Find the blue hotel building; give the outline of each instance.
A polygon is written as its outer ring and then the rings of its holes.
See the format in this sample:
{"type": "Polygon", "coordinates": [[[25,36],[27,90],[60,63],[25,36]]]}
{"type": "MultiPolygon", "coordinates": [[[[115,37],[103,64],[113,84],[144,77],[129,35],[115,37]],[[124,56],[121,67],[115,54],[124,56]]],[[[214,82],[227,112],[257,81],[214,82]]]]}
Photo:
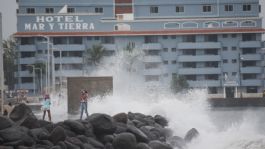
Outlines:
{"type": "Polygon", "coordinates": [[[17,0],[19,7],[17,11],[17,32],[15,36],[18,42],[18,71],[16,75],[18,81],[16,89],[27,89],[31,92],[37,90],[33,75],[29,70],[28,66],[42,60],[46,61],[48,49],[52,46],[54,58],[54,65],[49,66],[55,70],[52,78],[57,85],[61,77],[65,78],[69,76],[84,76],[84,69],[93,71],[89,66],[84,66],[84,51],[96,44],[100,44],[106,48],[106,57],[114,54],[117,49],[122,49],[129,44],[137,50],[142,50],[145,54],[143,61],[143,77],[146,82],[161,82],[168,85],[173,75],[181,75],[185,76],[190,86],[196,88],[207,88],[211,97],[242,97],[260,96],[265,87],[264,76],[264,55],[262,51],[262,35],[265,31],[262,27],[262,19],[259,15],[261,8],[258,0],[71,0],[17,0]]]}

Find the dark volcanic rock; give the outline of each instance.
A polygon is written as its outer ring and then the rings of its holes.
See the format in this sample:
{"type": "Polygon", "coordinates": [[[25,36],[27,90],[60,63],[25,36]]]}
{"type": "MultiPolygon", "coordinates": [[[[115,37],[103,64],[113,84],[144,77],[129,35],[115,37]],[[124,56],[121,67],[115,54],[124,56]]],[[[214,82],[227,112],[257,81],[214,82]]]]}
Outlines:
{"type": "Polygon", "coordinates": [[[122,133],[127,131],[127,125],[126,124],[117,122],[116,125],[116,129],[115,133],[118,134],[122,133]]]}
{"type": "Polygon", "coordinates": [[[0,144],[0,149],[14,149],[14,147],[10,146],[1,146],[0,144]]]}
{"type": "Polygon", "coordinates": [[[114,149],[113,145],[111,143],[107,143],[104,148],[105,149],[114,149]]]}
{"type": "Polygon", "coordinates": [[[93,138],[88,138],[88,143],[95,147],[95,148],[102,149],[104,148],[104,145],[100,142],[96,140],[93,138]]]}
{"type": "Polygon", "coordinates": [[[81,149],[84,148],[83,142],[78,139],[79,138],[71,137],[67,137],[66,140],[67,141],[81,148],[81,149]]]}
{"type": "Polygon", "coordinates": [[[108,134],[113,134],[115,131],[117,127],[115,122],[114,122],[113,118],[108,115],[104,114],[92,114],[89,119],[89,120],[92,125],[94,129],[94,133],[97,135],[108,134]]]}
{"type": "Polygon", "coordinates": [[[186,142],[190,142],[191,141],[199,135],[199,131],[198,133],[197,129],[193,128],[189,130],[186,134],[184,139],[186,142]]]}
{"type": "Polygon", "coordinates": [[[137,145],[136,143],[136,139],[134,135],[130,133],[123,133],[119,134],[114,138],[113,145],[115,149],[135,149],[136,145],[137,145]]]}
{"type": "Polygon", "coordinates": [[[57,126],[51,133],[50,138],[49,136],[49,140],[55,144],[60,141],[64,141],[66,137],[66,136],[65,132],[63,128],[59,126],[57,126]]]}
{"type": "Polygon", "coordinates": [[[168,122],[167,119],[160,115],[155,115],[154,119],[156,123],[160,124],[162,127],[168,126],[168,122]]]}
{"type": "Polygon", "coordinates": [[[65,123],[64,124],[68,126],[69,128],[70,126],[71,131],[75,132],[77,134],[84,134],[85,130],[85,129],[84,125],[80,122],[72,120],[67,120],[63,122],[65,123]]]}
{"type": "Polygon", "coordinates": [[[13,124],[13,122],[9,119],[5,117],[1,116],[0,117],[0,130],[8,128],[12,126],[13,124]]]}
{"type": "Polygon", "coordinates": [[[29,107],[24,104],[20,104],[16,106],[15,106],[13,110],[10,114],[10,119],[14,121],[17,125],[24,126],[31,129],[40,127],[40,126],[37,119],[29,107]]]}
{"type": "Polygon", "coordinates": [[[67,149],[82,149],[80,147],[70,142],[66,141],[64,141],[65,145],[66,143],[67,149]]]}
{"type": "Polygon", "coordinates": [[[128,118],[126,113],[121,113],[114,115],[113,118],[116,122],[118,122],[122,123],[127,124],[127,122],[128,118]]]}
{"type": "MultiPolygon", "coordinates": [[[[25,142],[27,145],[31,145],[33,141],[31,137],[29,137],[27,133],[23,131],[22,130],[21,128],[17,127],[11,127],[0,131],[0,138],[2,138],[4,142],[7,142],[10,144],[12,141],[14,144],[23,145],[25,142]]],[[[3,143],[5,144],[7,143],[3,143]]]]}
{"type": "Polygon", "coordinates": [[[135,135],[137,141],[140,142],[149,142],[149,140],[147,136],[139,129],[134,126],[129,125],[128,128],[128,130],[127,131],[135,135]]]}
{"type": "MultiPolygon", "coordinates": [[[[41,136],[44,134],[46,134],[46,136],[49,136],[49,133],[46,129],[42,128],[37,128],[29,130],[29,134],[36,140],[41,139],[41,136]]],[[[42,140],[45,140],[49,137],[47,137],[42,140]]]]}
{"type": "Polygon", "coordinates": [[[151,149],[147,144],[143,143],[139,143],[138,145],[137,143],[136,149],[151,149]]]}
{"type": "Polygon", "coordinates": [[[149,144],[149,146],[153,149],[174,149],[169,145],[167,144],[157,140],[153,140],[155,141],[151,141],[149,144]]]}

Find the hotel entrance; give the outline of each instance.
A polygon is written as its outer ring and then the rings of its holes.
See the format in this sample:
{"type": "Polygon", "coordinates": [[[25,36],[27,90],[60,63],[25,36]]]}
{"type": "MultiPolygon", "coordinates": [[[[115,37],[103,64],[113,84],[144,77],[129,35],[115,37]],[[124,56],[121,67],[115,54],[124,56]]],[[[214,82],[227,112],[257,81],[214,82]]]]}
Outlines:
{"type": "Polygon", "coordinates": [[[224,98],[235,98],[235,87],[225,87],[226,97],[224,98]]]}

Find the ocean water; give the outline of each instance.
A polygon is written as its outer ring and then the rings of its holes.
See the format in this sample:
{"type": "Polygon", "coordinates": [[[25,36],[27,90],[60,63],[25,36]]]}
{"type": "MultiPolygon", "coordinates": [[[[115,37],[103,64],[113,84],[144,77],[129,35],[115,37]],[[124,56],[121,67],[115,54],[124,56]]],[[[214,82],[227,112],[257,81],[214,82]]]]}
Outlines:
{"type": "MultiPolygon", "coordinates": [[[[141,71],[128,72],[126,68],[128,63],[123,63],[127,59],[125,54],[119,54],[115,63],[110,66],[103,65],[100,70],[87,75],[90,76],[104,76],[108,75],[113,76],[114,84],[113,94],[107,95],[104,97],[94,97],[89,100],[88,107],[89,114],[96,113],[105,113],[110,115],[114,115],[121,112],[139,112],[144,114],[153,115],[159,114],[166,117],[169,121],[169,128],[171,128],[174,134],[181,137],[185,136],[186,132],[192,128],[196,128],[200,134],[197,138],[187,145],[187,149],[265,149],[265,108],[213,108],[206,102],[207,95],[205,90],[191,90],[184,94],[172,94],[167,88],[160,86],[145,86],[141,77],[141,71]]],[[[55,122],[61,121],[67,119],[78,119],[80,115],[67,115],[67,109],[66,92],[65,90],[61,99],[56,94],[52,95],[52,105],[51,109],[52,115],[52,120],[55,122]]],[[[139,67],[140,61],[130,66],[139,67]]]]}

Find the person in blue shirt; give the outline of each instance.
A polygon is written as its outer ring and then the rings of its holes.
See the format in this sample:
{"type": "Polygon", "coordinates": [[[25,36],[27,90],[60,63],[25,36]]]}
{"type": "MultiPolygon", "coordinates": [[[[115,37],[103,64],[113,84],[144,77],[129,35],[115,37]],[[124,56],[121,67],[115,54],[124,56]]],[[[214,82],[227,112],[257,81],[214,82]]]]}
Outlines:
{"type": "Polygon", "coordinates": [[[43,121],[45,118],[46,112],[47,110],[49,120],[51,123],[51,119],[50,106],[51,105],[50,96],[47,94],[46,94],[42,103],[43,117],[43,121]]]}

